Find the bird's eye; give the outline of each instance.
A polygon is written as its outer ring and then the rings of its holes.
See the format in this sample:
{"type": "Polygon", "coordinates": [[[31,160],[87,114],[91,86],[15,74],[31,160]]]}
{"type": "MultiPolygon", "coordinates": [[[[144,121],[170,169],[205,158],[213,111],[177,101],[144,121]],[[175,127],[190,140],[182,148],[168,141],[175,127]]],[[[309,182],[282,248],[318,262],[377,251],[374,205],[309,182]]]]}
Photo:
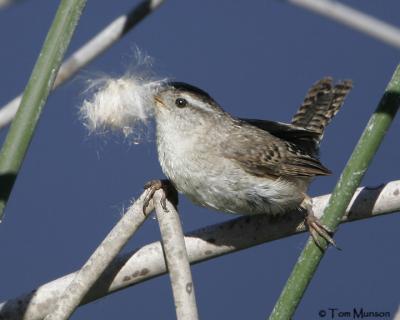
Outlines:
{"type": "Polygon", "coordinates": [[[180,108],[182,108],[186,106],[187,104],[187,100],[186,100],[182,98],[177,98],[175,102],[176,106],[180,108]]]}

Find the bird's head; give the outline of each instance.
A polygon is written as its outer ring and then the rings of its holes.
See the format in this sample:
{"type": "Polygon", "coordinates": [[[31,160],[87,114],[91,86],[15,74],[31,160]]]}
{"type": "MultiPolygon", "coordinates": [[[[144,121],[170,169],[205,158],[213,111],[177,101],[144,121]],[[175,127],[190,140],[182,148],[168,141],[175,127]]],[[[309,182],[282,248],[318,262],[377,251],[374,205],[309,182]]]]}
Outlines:
{"type": "Polygon", "coordinates": [[[192,129],[214,122],[210,119],[216,119],[226,114],[222,109],[208,93],[194,86],[181,82],[167,82],[160,88],[154,97],[156,122],[157,122],[158,126],[162,123],[168,123],[168,126],[174,126],[179,129],[192,129]]]}

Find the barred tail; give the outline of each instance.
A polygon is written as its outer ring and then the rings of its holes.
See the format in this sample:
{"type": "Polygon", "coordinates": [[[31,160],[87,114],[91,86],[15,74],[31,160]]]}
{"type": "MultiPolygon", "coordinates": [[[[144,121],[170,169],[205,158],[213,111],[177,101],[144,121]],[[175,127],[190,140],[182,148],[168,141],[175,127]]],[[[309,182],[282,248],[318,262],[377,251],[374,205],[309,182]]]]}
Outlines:
{"type": "Polygon", "coordinates": [[[352,80],[344,80],[335,85],[332,84],[332,78],[326,77],[315,83],[309,90],[302,105],[292,119],[292,124],[296,126],[301,127],[307,130],[312,131],[318,134],[317,142],[321,140],[326,127],[339,110],[352,87],[352,80]]]}

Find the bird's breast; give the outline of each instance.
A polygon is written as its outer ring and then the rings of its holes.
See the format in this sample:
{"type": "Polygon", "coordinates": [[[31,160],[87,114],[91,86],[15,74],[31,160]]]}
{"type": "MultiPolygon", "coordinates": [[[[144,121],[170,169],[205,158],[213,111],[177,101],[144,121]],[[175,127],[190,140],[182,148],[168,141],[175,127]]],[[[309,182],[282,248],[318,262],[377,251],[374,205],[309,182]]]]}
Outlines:
{"type": "Polygon", "coordinates": [[[304,196],[305,188],[300,188],[296,183],[280,179],[276,180],[252,176],[245,172],[231,160],[219,156],[213,153],[200,152],[192,145],[183,144],[174,146],[161,138],[158,143],[159,160],[164,173],[173,183],[179,192],[183,193],[192,201],[202,206],[225,212],[244,214],[281,214],[287,210],[296,208],[301,202],[304,196]]]}
{"type": "Polygon", "coordinates": [[[157,144],[159,160],[164,173],[176,187],[178,191],[184,194],[192,201],[203,206],[226,212],[246,214],[279,214],[296,207],[302,202],[308,183],[300,185],[295,181],[254,176],[245,171],[233,160],[225,157],[218,153],[218,148],[210,135],[199,141],[199,135],[190,135],[172,130],[168,132],[157,131],[157,144]]]}

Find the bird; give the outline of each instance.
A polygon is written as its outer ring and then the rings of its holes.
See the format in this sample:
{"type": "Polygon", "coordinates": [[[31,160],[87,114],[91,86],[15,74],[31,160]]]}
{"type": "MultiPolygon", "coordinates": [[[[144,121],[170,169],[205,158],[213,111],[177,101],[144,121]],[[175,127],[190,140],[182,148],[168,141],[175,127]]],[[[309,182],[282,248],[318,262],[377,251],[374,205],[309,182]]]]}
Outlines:
{"type": "MultiPolygon", "coordinates": [[[[320,246],[318,236],[322,237],[331,244],[336,246],[331,230],[323,224],[312,212],[312,200],[307,193],[309,185],[316,176],[328,176],[332,172],[319,161],[319,146],[326,127],[339,110],[352,87],[352,80],[344,80],[334,84],[332,77],[326,77],[313,84],[300,107],[289,124],[267,120],[237,118],[227,112],[204,90],[183,82],[169,81],[162,85],[154,95],[154,103],[158,157],[163,172],[176,190],[198,205],[224,212],[247,215],[258,215],[281,216],[293,210],[305,213],[305,222],[313,239],[320,246]]],[[[149,190],[145,202],[145,206],[156,190],[162,187],[162,180],[153,180],[144,187],[149,190]]]]}

